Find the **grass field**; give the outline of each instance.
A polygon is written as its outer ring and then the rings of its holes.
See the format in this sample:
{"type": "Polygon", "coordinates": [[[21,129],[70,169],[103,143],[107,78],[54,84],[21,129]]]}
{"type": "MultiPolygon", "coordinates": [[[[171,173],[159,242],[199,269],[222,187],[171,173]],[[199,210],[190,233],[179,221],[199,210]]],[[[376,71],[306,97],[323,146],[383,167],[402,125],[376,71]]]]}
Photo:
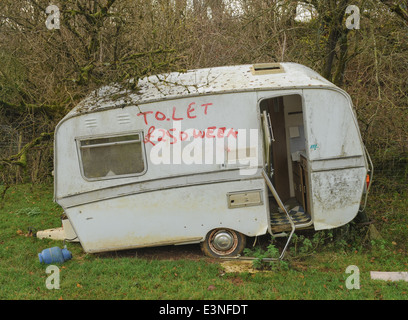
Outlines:
{"type": "MultiPolygon", "coordinates": [[[[51,275],[46,272],[47,265],[39,264],[38,253],[52,246],[63,246],[62,242],[36,238],[30,235],[30,230],[40,230],[61,226],[62,209],[52,201],[52,185],[18,185],[8,189],[0,208],[1,235],[0,240],[0,299],[5,300],[65,300],[108,299],[119,300],[128,299],[137,300],[299,300],[408,300],[408,283],[403,281],[391,282],[370,279],[370,271],[408,271],[407,257],[408,223],[407,213],[408,201],[407,192],[384,192],[380,189],[372,191],[368,212],[381,236],[375,240],[369,238],[369,228],[352,225],[339,231],[299,234],[294,238],[285,261],[279,264],[258,266],[263,270],[239,269],[235,272],[228,272],[222,262],[202,256],[198,245],[178,246],[132,250],[100,254],[85,254],[79,243],[66,243],[74,258],[59,266],[60,289],[46,289],[46,279],[51,275]],[[348,276],[357,276],[356,272],[346,273],[346,268],[351,265],[358,267],[360,289],[349,289],[347,283],[348,276]]],[[[260,256],[267,254],[268,237],[262,237],[255,248],[250,248],[250,254],[260,256]]]]}

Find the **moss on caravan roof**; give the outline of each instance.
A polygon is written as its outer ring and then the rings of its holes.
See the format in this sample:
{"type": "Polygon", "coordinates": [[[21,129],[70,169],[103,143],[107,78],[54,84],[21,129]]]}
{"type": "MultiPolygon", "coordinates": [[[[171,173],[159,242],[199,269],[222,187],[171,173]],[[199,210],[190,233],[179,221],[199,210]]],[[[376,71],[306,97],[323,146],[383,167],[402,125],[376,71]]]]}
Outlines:
{"type": "Polygon", "coordinates": [[[308,67],[294,63],[280,63],[275,64],[241,65],[190,70],[184,73],[176,72],[151,76],[139,80],[137,92],[126,90],[118,85],[105,86],[95,91],[77,105],[67,116],[71,116],[133,105],[137,105],[161,100],[192,96],[233,92],[314,87],[335,87],[333,84],[308,67]]]}

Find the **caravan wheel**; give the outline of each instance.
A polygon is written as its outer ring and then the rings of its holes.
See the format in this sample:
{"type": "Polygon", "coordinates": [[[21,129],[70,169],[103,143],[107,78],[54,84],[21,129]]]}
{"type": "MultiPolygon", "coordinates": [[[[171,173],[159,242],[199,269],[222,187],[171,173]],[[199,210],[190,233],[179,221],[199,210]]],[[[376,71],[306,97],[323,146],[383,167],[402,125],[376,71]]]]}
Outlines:
{"type": "Polygon", "coordinates": [[[202,251],[208,256],[217,258],[222,257],[230,257],[238,255],[243,251],[246,245],[246,239],[245,235],[230,229],[214,229],[208,233],[205,239],[201,244],[202,251]]]}

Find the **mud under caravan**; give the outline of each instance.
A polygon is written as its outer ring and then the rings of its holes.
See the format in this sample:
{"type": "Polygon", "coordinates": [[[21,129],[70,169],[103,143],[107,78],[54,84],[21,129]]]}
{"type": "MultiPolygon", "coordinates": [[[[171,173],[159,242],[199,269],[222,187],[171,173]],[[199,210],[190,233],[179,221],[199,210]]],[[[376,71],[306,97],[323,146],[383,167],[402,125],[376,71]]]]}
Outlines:
{"type": "Polygon", "coordinates": [[[215,257],[236,256],[244,249],[246,237],[255,237],[269,233],[273,236],[287,235],[289,239],[295,231],[304,228],[319,230],[335,228],[352,221],[359,211],[370,166],[360,134],[352,103],[348,94],[305,66],[291,63],[219,67],[193,70],[183,73],[172,73],[148,77],[137,81],[137,91],[131,92],[114,85],[100,88],[75,107],[58,125],[55,132],[55,200],[65,211],[70,227],[86,252],[99,252],[160,245],[201,243],[204,253],[215,257]]]}

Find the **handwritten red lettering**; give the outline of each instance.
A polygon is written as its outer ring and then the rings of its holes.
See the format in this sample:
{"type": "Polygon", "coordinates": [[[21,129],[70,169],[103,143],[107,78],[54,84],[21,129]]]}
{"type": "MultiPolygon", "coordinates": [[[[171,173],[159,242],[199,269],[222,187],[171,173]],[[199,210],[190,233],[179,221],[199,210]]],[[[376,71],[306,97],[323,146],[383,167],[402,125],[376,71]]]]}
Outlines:
{"type": "Polygon", "coordinates": [[[157,111],[155,115],[155,117],[157,120],[162,121],[166,119],[166,115],[163,113],[159,111],[157,111]],[[160,118],[159,116],[160,114],[160,118]]]}
{"type": "Polygon", "coordinates": [[[180,141],[184,141],[188,139],[188,134],[186,132],[182,131],[180,133],[180,141]]]}
{"type": "Polygon", "coordinates": [[[207,110],[209,105],[210,106],[214,104],[212,103],[205,103],[207,104],[203,104],[200,106],[205,107],[204,112],[205,115],[207,115],[207,110]]]}
{"type": "Polygon", "coordinates": [[[176,107],[173,107],[173,109],[172,120],[176,121],[180,121],[184,119],[182,118],[176,118],[175,115],[176,111],[176,107]]]}
{"type": "Polygon", "coordinates": [[[177,138],[170,133],[170,131],[174,131],[176,129],[174,128],[170,129],[167,131],[167,135],[173,140],[169,143],[172,144],[173,144],[177,142],[177,138]]]}
{"type": "Polygon", "coordinates": [[[194,116],[192,116],[191,113],[192,112],[196,110],[191,106],[195,104],[195,102],[193,102],[189,104],[187,110],[187,117],[190,119],[196,118],[195,114],[194,116]]]}
{"type": "Polygon", "coordinates": [[[153,126],[149,127],[145,140],[144,141],[145,144],[150,143],[155,147],[155,143],[151,140],[154,138],[153,134],[155,131],[159,131],[156,137],[156,141],[161,142],[165,142],[169,141],[170,144],[174,144],[180,141],[186,141],[191,137],[195,139],[198,138],[204,139],[205,138],[217,138],[232,137],[237,138],[238,132],[232,128],[227,131],[226,127],[222,127],[218,128],[215,126],[208,127],[207,129],[203,130],[192,129],[192,135],[190,131],[180,131],[178,132],[176,128],[167,129],[159,128],[157,129],[153,126]],[[167,136],[170,139],[166,139],[167,136]]]}
{"type": "Polygon", "coordinates": [[[143,115],[144,117],[144,121],[146,125],[148,124],[147,119],[147,114],[151,114],[154,112],[152,111],[145,111],[147,112],[142,112],[137,114],[137,116],[143,115]]]}
{"type": "Polygon", "coordinates": [[[168,141],[164,139],[167,134],[167,131],[164,129],[160,129],[162,128],[158,129],[161,133],[162,135],[156,139],[160,142],[164,142],[168,141]]]}
{"type": "MultiPolygon", "coordinates": [[[[235,129],[223,127],[210,126],[203,130],[194,129],[185,131],[179,131],[178,133],[176,128],[168,129],[156,129],[155,126],[150,126],[144,139],[145,144],[150,143],[154,146],[156,144],[152,141],[169,142],[170,144],[174,144],[180,141],[185,141],[190,139],[188,138],[199,138],[203,139],[205,138],[212,139],[217,138],[232,137],[237,138],[238,133],[235,129]],[[154,132],[158,130],[159,131],[154,138],[154,132]]],[[[152,120],[161,121],[180,121],[198,118],[201,114],[197,111],[203,110],[201,116],[205,116],[208,115],[208,107],[213,106],[213,103],[204,103],[199,105],[203,108],[201,109],[197,108],[197,102],[192,102],[188,104],[187,108],[182,108],[174,106],[172,108],[172,114],[166,114],[166,112],[160,111],[147,111],[138,113],[137,116],[143,116],[143,121],[147,126],[152,120]],[[149,113],[153,116],[148,117],[149,113]]]]}
{"type": "Polygon", "coordinates": [[[144,142],[145,144],[150,143],[154,146],[155,146],[155,142],[154,144],[151,140],[153,137],[154,139],[153,135],[152,135],[155,130],[155,128],[156,127],[152,126],[148,129],[148,133],[146,135],[146,139],[145,137],[144,142]]]}
{"type": "Polygon", "coordinates": [[[196,134],[196,129],[193,129],[193,137],[196,138],[204,138],[205,134],[205,132],[203,129],[202,133],[199,129],[197,133],[196,134]]]}
{"type": "MultiPolygon", "coordinates": [[[[177,121],[181,121],[185,119],[182,115],[183,114],[177,114],[177,107],[173,106],[172,113],[171,117],[166,115],[164,112],[160,111],[147,111],[138,113],[137,116],[143,116],[143,117],[144,122],[147,126],[149,123],[147,115],[150,114],[154,114],[155,119],[159,121],[166,121],[164,120],[171,121],[169,120],[177,121]]],[[[186,111],[182,111],[187,117],[187,119],[192,119],[197,118],[196,110],[194,107],[195,104],[196,106],[196,102],[191,102],[188,106],[186,111]]],[[[208,115],[208,107],[213,105],[213,103],[205,103],[200,106],[204,108],[204,115],[208,115]]]]}
{"type": "Polygon", "coordinates": [[[209,138],[215,138],[214,131],[216,128],[216,126],[211,126],[213,127],[209,127],[207,128],[206,137],[209,138]]]}
{"type": "Polygon", "coordinates": [[[235,138],[237,138],[238,132],[231,128],[227,134],[226,136],[227,138],[231,135],[235,138]]]}
{"type": "Polygon", "coordinates": [[[224,133],[226,129],[226,127],[220,127],[222,128],[218,128],[217,132],[217,136],[218,138],[222,138],[224,137],[224,133]]]}

